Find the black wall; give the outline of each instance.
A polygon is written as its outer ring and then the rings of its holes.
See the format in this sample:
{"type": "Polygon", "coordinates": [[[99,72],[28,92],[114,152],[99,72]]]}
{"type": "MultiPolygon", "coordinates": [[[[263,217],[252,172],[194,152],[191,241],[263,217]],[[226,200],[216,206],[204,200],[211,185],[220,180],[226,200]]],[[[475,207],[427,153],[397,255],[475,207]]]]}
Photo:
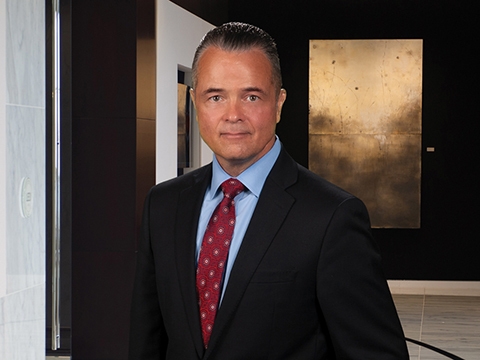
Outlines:
{"type": "Polygon", "coordinates": [[[473,4],[465,1],[408,1],[349,0],[323,1],[318,0],[296,1],[247,0],[229,2],[229,21],[249,22],[265,29],[276,39],[281,59],[284,84],[288,94],[278,132],[283,143],[298,162],[308,166],[308,91],[309,39],[424,39],[423,99],[422,210],[421,230],[375,229],[373,233],[381,248],[387,278],[394,279],[435,280],[480,280],[480,266],[477,259],[480,249],[477,224],[479,212],[476,206],[478,202],[477,178],[478,160],[477,138],[479,117],[477,107],[478,84],[476,52],[478,27],[473,4]],[[433,154],[425,152],[426,146],[434,146],[436,150],[433,154]]]}
{"type": "Polygon", "coordinates": [[[72,0],[71,13],[72,40],[71,44],[72,112],[72,290],[72,359],[126,359],[128,344],[129,309],[133,281],[135,249],[136,105],[136,1],[98,0],[72,0]]]}

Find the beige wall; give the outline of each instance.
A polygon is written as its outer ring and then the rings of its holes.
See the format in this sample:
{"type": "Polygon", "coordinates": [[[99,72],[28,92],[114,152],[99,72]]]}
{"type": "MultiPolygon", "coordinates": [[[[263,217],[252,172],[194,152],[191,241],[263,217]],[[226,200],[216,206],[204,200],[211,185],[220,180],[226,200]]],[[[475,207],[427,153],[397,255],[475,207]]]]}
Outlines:
{"type": "MultiPolygon", "coordinates": [[[[214,26],[197,17],[168,0],[157,0],[157,16],[156,20],[157,32],[157,55],[156,112],[157,129],[156,140],[156,181],[159,182],[177,176],[177,72],[179,68],[188,72],[192,63],[194,52],[203,35],[214,26]]],[[[192,145],[195,149],[198,166],[212,161],[212,153],[206,145],[197,138],[197,143],[192,145]]]]}

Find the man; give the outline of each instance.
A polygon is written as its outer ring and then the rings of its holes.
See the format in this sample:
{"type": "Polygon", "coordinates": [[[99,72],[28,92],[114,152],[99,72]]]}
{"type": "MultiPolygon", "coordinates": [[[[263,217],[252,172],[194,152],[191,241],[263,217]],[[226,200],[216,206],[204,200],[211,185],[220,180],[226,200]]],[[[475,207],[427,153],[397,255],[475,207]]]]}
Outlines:
{"type": "Polygon", "coordinates": [[[239,23],[228,23],[207,33],[198,48],[193,63],[193,98],[201,136],[214,152],[213,163],[193,172],[157,185],[150,192],[146,200],[132,307],[130,360],[159,359],[191,360],[196,359],[237,360],[274,359],[278,360],[301,359],[408,359],[403,333],[382,271],[380,257],[371,235],[367,211],[361,201],[298,165],[286,152],[274,132],[287,94],[281,87],[280,67],[275,44],[269,35],[256,27],[239,23]],[[225,189],[230,185],[236,188],[231,194],[225,189]]]}

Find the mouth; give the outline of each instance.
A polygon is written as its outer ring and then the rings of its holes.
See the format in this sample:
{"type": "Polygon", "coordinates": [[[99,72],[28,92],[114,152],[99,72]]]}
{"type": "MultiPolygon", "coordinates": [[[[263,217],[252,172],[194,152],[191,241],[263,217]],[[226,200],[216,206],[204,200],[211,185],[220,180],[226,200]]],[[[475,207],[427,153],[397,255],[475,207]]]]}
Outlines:
{"type": "Polygon", "coordinates": [[[249,133],[247,132],[224,132],[220,134],[222,138],[223,137],[229,139],[237,139],[245,137],[249,135],[249,133]]]}

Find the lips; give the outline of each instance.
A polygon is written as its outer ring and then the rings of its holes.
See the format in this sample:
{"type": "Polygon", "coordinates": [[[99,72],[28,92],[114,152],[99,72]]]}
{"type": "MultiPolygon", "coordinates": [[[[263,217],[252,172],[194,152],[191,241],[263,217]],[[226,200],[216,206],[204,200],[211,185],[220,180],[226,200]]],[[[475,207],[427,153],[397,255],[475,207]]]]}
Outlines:
{"type": "Polygon", "coordinates": [[[243,136],[251,133],[246,129],[229,129],[227,130],[221,130],[220,133],[221,135],[228,136],[243,136]]]}
{"type": "Polygon", "coordinates": [[[225,138],[233,139],[242,138],[249,135],[249,133],[247,132],[222,132],[220,135],[225,138]]]}

